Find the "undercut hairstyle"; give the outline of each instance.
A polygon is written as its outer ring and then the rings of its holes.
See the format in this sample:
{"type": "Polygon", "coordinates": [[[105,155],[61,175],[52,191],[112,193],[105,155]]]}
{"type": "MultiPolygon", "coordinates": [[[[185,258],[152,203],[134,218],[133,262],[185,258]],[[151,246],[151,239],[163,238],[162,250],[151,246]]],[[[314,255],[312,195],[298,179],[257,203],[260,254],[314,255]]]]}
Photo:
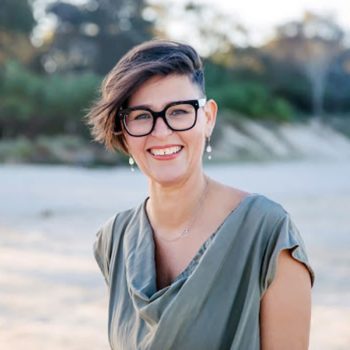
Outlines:
{"type": "Polygon", "coordinates": [[[93,104],[88,113],[84,118],[89,127],[94,140],[103,144],[109,150],[118,150],[128,154],[127,146],[122,131],[121,121],[119,117],[119,109],[128,107],[128,101],[132,95],[141,85],[154,76],[167,76],[172,74],[188,76],[192,82],[198,86],[201,93],[205,96],[205,84],[202,60],[198,54],[191,46],[174,41],[158,40],[151,40],[136,46],[129,51],[121,58],[113,69],[106,76],[101,85],[100,92],[100,96],[97,101],[93,104]]]}

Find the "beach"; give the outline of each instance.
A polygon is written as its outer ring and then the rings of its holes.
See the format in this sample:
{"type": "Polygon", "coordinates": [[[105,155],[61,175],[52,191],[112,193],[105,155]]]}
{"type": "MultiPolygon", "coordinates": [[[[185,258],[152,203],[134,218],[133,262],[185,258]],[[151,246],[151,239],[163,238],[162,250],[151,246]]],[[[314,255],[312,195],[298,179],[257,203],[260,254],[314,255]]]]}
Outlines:
{"type": "MultiPolygon", "coordinates": [[[[92,247],[98,228],[109,218],[117,212],[135,206],[147,196],[147,182],[139,171],[132,173],[127,167],[101,168],[91,169],[80,167],[45,165],[26,165],[8,164],[0,166],[0,349],[13,350],[39,350],[43,349],[58,350],[98,350],[109,349],[107,330],[108,297],[106,285],[93,256],[92,247]]],[[[260,193],[280,203],[290,213],[304,240],[310,263],[317,275],[312,292],[312,318],[310,342],[310,350],[349,350],[350,343],[350,163],[344,160],[296,160],[262,163],[212,164],[206,165],[206,172],[213,178],[249,192],[260,193]]]]}

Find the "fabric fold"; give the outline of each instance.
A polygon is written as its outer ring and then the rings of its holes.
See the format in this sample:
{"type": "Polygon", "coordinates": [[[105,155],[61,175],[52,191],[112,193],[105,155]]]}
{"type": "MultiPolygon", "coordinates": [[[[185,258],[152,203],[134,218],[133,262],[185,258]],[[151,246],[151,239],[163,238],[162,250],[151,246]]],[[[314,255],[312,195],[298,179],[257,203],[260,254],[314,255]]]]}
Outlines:
{"type": "Polygon", "coordinates": [[[285,211],[285,214],[272,230],[264,255],[262,266],[261,281],[261,294],[263,295],[271,284],[275,277],[277,268],[277,262],[280,251],[287,249],[291,251],[291,257],[305,265],[309,273],[312,287],[314,285],[315,273],[310,264],[307,256],[305,244],[300,232],[295,224],[292,220],[289,213],[285,211]]]}
{"type": "Polygon", "coordinates": [[[152,228],[148,220],[143,203],[134,209],[120,213],[99,231],[94,247],[96,260],[108,282],[109,294],[109,312],[108,327],[111,349],[162,350],[188,350],[239,349],[260,350],[260,335],[259,320],[261,296],[272,282],[276,272],[276,264],[278,253],[283,249],[291,249],[293,257],[307,266],[313,283],[315,276],[307,257],[305,245],[299,232],[289,215],[281,205],[260,194],[252,194],[244,199],[228,216],[222,223],[215,234],[203,244],[185,270],[167,287],[157,290],[156,285],[156,271],[152,228]]]}

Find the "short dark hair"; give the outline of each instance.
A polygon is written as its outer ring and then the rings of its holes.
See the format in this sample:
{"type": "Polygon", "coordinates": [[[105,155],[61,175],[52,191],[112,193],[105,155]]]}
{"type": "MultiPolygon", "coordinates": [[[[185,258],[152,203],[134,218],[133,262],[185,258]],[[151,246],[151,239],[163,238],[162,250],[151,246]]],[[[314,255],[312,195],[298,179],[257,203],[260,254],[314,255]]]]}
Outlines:
{"type": "Polygon", "coordinates": [[[85,116],[87,124],[91,127],[91,132],[94,140],[103,143],[108,150],[120,150],[127,153],[127,149],[124,138],[122,134],[115,134],[113,130],[121,130],[120,120],[115,117],[120,108],[127,106],[129,99],[136,90],[146,81],[155,76],[166,76],[172,74],[186,75],[197,85],[205,97],[205,83],[202,60],[196,51],[191,46],[174,41],[160,40],[151,40],[136,46],[126,53],[104,79],[101,86],[101,96],[94,104],[86,116],[85,116]]]}

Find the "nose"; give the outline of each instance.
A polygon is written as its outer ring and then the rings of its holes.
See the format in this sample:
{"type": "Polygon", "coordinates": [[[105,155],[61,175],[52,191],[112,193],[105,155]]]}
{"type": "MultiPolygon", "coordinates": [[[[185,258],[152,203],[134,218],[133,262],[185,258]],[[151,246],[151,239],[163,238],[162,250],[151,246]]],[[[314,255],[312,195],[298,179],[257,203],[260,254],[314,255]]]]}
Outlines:
{"type": "Polygon", "coordinates": [[[164,120],[160,117],[157,118],[152,134],[153,136],[162,137],[170,135],[172,132],[172,131],[166,124],[164,120]]]}

